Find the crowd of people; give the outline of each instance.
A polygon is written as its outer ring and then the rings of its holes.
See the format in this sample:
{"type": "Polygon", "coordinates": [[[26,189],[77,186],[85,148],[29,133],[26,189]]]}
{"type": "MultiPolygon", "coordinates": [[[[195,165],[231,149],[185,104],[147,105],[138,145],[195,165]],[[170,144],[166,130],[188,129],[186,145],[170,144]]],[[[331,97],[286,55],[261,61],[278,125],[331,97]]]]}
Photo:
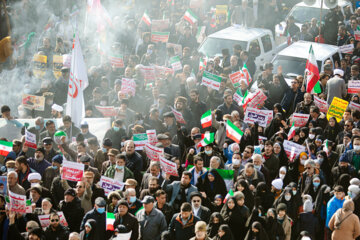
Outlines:
{"type": "Polygon", "coordinates": [[[282,66],[275,70],[270,62],[261,67],[255,64],[256,46],[247,51],[237,44],[230,49],[222,49],[222,56],[203,56],[197,49],[204,37],[234,24],[249,27],[265,28],[274,31],[275,25],[297,1],[265,0],[202,0],[62,1],[8,0],[0,12],[0,39],[8,34],[6,21],[10,21],[13,53],[0,67],[1,86],[9,92],[17,92],[19,102],[1,102],[1,119],[9,129],[5,136],[0,136],[0,170],[6,181],[5,193],[0,195],[0,239],[61,240],[123,239],[140,240],[231,240],[360,239],[360,106],[360,92],[348,93],[348,82],[360,78],[360,45],[355,35],[360,27],[360,9],[351,1],[354,13],[348,8],[342,11],[337,7],[328,11],[321,27],[315,18],[298,28],[293,18],[289,17],[284,33],[289,33],[293,41],[303,40],[338,45],[354,44],[353,52],[325,62],[319,80],[321,91],[317,93],[306,92],[306,76],[295,76],[288,85],[282,73],[282,66]],[[71,55],[74,33],[79,34],[90,85],[84,90],[85,116],[78,126],[66,112],[71,66],[54,61],[57,57],[71,55]],[[244,98],[254,90],[263,92],[267,98],[256,106],[260,110],[272,110],[273,118],[264,126],[244,119],[247,107],[233,97],[235,93],[244,98]],[[133,134],[144,134],[148,130],[156,130],[155,147],[163,151],[163,157],[177,165],[177,174],[171,174],[136,144],[133,134]],[[351,102],[340,119],[330,116],[313,100],[316,96],[330,105],[335,97],[351,102]],[[63,177],[63,164],[66,160],[84,165],[82,181],[71,181],[63,177]],[[25,213],[18,212],[10,203],[9,192],[24,196],[32,203],[25,213]],[[32,109],[20,102],[22,94],[44,97],[44,110],[32,109]],[[221,77],[220,89],[216,90],[201,84],[204,70],[221,77]],[[246,65],[253,82],[242,80],[235,88],[228,75],[241,70],[246,65]],[[103,176],[124,184],[123,189],[109,192],[99,185],[103,176]],[[155,21],[161,22],[160,31],[168,33],[168,44],[153,39],[155,21]],[[293,128],[294,113],[309,114],[309,119],[303,126],[293,128]],[[136,85],[134,93],[122,92],[123,79],[132,79],[136,85]],[[110,118],[110,129],[98,129],[93,119],[110,118]],[[238,142],[228,131],[229,121],[242,133],[238,142]],[[306,149],[295,154],[285,147],[285,140],[306,149]],[[25,132],[33,133],[38,147],[32,148],[26,143],[25,132]],[[202,115],[211,110],[211,126],[202,127],[202,115]],[[117,111],[111,116],[105,116],[102,107],[111,107],[117,111]],[[181,68],[174,70],[173,56],[179,56],[181,68]],[[150,77],[145,67],[162,68],[150,77]],[[8,89],[13,81],[22,87],[18,92],[8,89]],[[33,119],[35,125],[23,124],[16,119],[33,119]],[[213,141],[203,140],[208,133],[214,133],[213,141]],[[226,6],[225,14],[218,11],[217,5],[226,6]],[[6,153],[3,144],[11,144],[12,150],[6,153]],[[47,56],[41,65],[35,56],[47,56]],[[174,113],[181,113],[184,121],[180,121],[174,113]],[[189,10],[198,17],[189,19],[189,10]],[[89,128],[103,133],[101,137],[89,128]],[[256,80],[258,89],[251,89],[256,80]],[[39,220],[48,215],[46,222],[39,220]]]}

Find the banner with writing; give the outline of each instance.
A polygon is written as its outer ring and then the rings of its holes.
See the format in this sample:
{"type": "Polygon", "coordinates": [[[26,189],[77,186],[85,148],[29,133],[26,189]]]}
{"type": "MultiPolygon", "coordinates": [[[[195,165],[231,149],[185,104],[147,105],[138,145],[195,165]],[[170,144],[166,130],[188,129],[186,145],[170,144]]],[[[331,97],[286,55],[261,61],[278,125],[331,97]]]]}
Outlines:
{"type": "Polygon", "coordinates": [[[326,113],[328,110],[328,106],[327,101],[320,98],[316,96],[314,96],[314,104],[319,108],[321,112],[326,113]]]}
{"type": "Polygon", "coordinates": [[[146,133],[148,137],[148,140],[149,144],[153,145],[157,145],[155,144],[159,142],[158,141],[156,131],[155,129],[150,129],[152,130],[146,130],[146,133]]]}
{"type": "Polygon", "coordinates": [[[246,110],[244,118],[244,122],[247,123],[253,124],[257,122],[260,125],[258,126],[266,127],[268,120],[268,113],[261,110],[249,107],[246,110]]]}
{"type": "Polygon", "coordinates": [[[129,96],[135,96],[136,90],[136,84],[134,80],[135,79],[122,78],[121,92],[129,96]]]}
{"type": "Polygon", "coordinates": [[[150,144],[145,144],[145,152],[148,158],[152,161],[160,161],[160,156],[164,156],[164,150],[163,148],[159,148],[154,146],[150,144]]]}
{"type": "Polygon", "coordinates": [[[25,108],[33,110],[31,109],[33,109],[37,111],[44,111],[45,101],[45,97],[41,96],[30,95],[28,94],[23,94],[22,97],[22,104],[25,108]]]}
{"type": "Polygon", "coordinates": [[[9,190],[9,196],[8,194],[9,200],[8,205],[8,209],[11,211],[19,213],[26,213],[26,195],[22,195],[14,193],[9,190]]]}
{"type": "Polygon", "coordinates": [[[97,105],[95,106],[98,111],[104,116],[102,117],[112,117],[117,116],[117,108],[116,108],[113,106],[99,106],[97,105]]]}
{"type": "Polygon", "coordinates": [[[348,106],[351,110],[359,110],[360,112],[360,104],[356,103],[351,101],[348,106]]]}
{"type": "Polygon", "coordinates": [[[303,146],[299,144],[286,140],[285,139],[283,143],[284,149],[288,157],[290,157],[292,151],[295,151],[295,156],[300,156],[298,155],[302,152],[305,152],[306,149],[305,146],[303,146]]]}
{"type": "Polygon", "coordinates": [[[160,163],[162,171],[173,176],[178,176],[177,168],[177,164],[174,162],[168,160],[162,157],[160,157],[160,163]]]}
{"type": "Polygon", "coordinates": [[[173,108],[171,108],[172,111],[175,117],[176,121],[182,124],[186,124],[186,122],[181,112],[178,111],[173,108]]]}
{"type": "Polygon", "coordinates": [[[221,77],[206,71],[204,71],[203,74],[201,86],[202,85],[209,87],[213,89],[218,90],[220,89],[221,77]]]}
{"type": "Polygon", "coordinates": [[[25,145],[31,148],[36,149],[37,147],[36,136],[35,134],[30,132],[26,129],[25,130],[25,145]]]}
{"type": "Polygon", "coordinates": [[[67,161],[63,161],[63,165],[62,170],[61,179],[69,180],[70,181],[81,181],[83,176],[84,168],[84,164],[73,162],[67,161]]]}
{"type": "Polygon", "coordinates": [[[348,83],[348,93],[352,94],[356,94],[360,92],[360,80],[349,80],[348,83]]]}
{"type": "Polygon", "coordinates": [[[180,71],[182,70],[182,66],[181,61],[179,56],[175,56],[171,58],[170,59],[169,61],[171,66],[174,71],[180,71]]]}
{"type": "Polygon", "coordinates": [[[154,42],[161,42],[165,43],[168,42],[169,37],[170,33],[171,32],[151,32],[151,41],[154,42]]]}
{"type": "Polygon", "coordinates": [[[135,146],[135,150],[143,150],[145,146],[146,143],[148,143],[148,137],[146,133],[143,133],[139,134],[135,134],[133,135],[133,139],[135,146]]]}
{"type": "Polygon", "coordinates": [[[306,125],[309,119],[310,115],[311,114],[303,114],[297,113],[293,113],[292,118],[292,119],[294,123],[295,127],[302,127],[306,125]]]}
{"type": "Polygon", "coordinates": [[[334,97],[330,106],[329,107],[327,114],[327,119],[329,120],[330,117],[335,117],[339,123],[341,121],[343,114],[345,111],[348,105],[348,102],[344,100],[337,97],[334,97]]]}
{"type": "Polygon", "coordinates": [[[100,187],[104,189],[106,197],[109,193],[115,191],[122,191],[125,184],[124,182],[117,181],[111,178],[105,177],[106,176],[101,176],[100,183],[99,182],[100,187]]]}

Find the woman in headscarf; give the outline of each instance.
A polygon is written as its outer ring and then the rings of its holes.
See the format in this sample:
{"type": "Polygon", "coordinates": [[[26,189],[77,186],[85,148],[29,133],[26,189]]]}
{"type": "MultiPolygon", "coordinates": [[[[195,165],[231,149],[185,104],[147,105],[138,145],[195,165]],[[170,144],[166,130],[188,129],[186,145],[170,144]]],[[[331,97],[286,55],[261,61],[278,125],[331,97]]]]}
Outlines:
{"type": "Polygon", "coordinates": [[[297,219],[297,211],[298,207],[295,199],[292,192],[292,188],[287,186],[281,194],[279,198],[275,200],[274,205],[275,210],[279,204],[282,203],[286,204],[288,211],[287,210],[287,215],[292,219],[297,219]]]}
{"type": "Polygon", "coordinates": [[[225,204],[223,208],[220,213],[221,214],[223,218],[225,223],[228,224],[233,234],[235,240],[236,239],[243,239],[245,235],[245,228],[244,230],[245,222],[243,218],[242,218],[240,210],[236,202],[236,201],[235,197],[230,197],[225,204]]]}
{"type": "Polygon", "coordinates": [[[246,233],[249,230],[251,230],[251,227],[254,222],[260,222],[264,228],[265,226],[265,220],[262,216],[265,212],[263,210],[261,206],[257,207],[256,209],[256,207],[251,211],[251,215],[247,219],[245,227],[246,227],[246,233]]]}
{"type": "Polygon", "coordinates": [[[337,184],[342,186],[344,189],[348,189],[348,188],[350,185],[350,181],[352,177],[348,174],[344,174],[346,173],[342,174],[341,174],[338,180],[337,184]]]}
{"type": "Polygon", "coordinates": [[[316,155],[317,155],[317,161],[318,161],[320,165],[320,169],[323,175],[323,179],[325,179],[326,183],[327,184],[331,186],[333,185],[333,180],[332,176],[331,171],[332,166],[330,165],[329,160],[325,151],[321,150],[322,151],[318,151],[316,155]]]}
{"type": "Polygon", "coordinates": [[[234,240],[234,238],[232,232],[230,228],[227,224],[224,224],[219,227],[219,229],[218,234],[215,236],[214,240],[234,240]]]}
{"type": "Polygon", "coordinates": [[[271,139],[276,133],[280,131],[280,127],[284,127],[282,123],[282,122],[284,119],[281,113],[276,113],[274,117],[270,123],[268,127],[266,127],[265,132],[265,136],[269,139],[271,139]]]}
{"type": "Polygon", "coordinates": [[[285,234],[283,229],[281,225],[276,219],[276,211],[274,208],[270,208],[267,212],[267,214],[265,220],[266,224],[265,225],[265,229],[269,238],[269,240],[284,240],[285,238],[285,234]]]}
{"type": "Polygon", "coordinates": [[[324,131],[324,135],[325,139],[331,140],[331,141],[335,142],[336,138],[338,135],[342,130],[335,117],[330,117],[327,125],[324,131]]]}
{"type": "Polygon", "coordinates": [[[297,189],[297,184],[294,182],[290,182],[287,186],[291,188],[293,197],[294,201],[295,199],[296,205],[297,207],[298,205],[298,207],[302,205],[303,204],[301,196],[301,194],[297,189]]]}
{"type": "Polygon", "coordinates": [[[210,210],[213,212],[220,212],[223,206],[223,197],[219,194],[217,194],[214,198],[214,202],[213,200],[210,204],[210,210]]]}
{"type": "Polygon", "coordinates": [[[254,196],[252,192],[249,188],[249,186],[246,180],[242,179],[239,179],[235,184],[235,191],[239,191],[243,193],[245,198],[245,205],[250,211],[253,209],[254,205],[254,196]]]}
{"type": "Polygon", "coordinates": [[[309,128],[307,127],[301,127],[300,130],[300,140],[304,143],[306,139],[308,136],[309,132],[309,128]]]}
{"type": "Polygon", "coordinates": [[[288,164],[288,158],[285,151],[282,143],[280,142],[275,142],[273,146],[274,155],[279,159],[279,165],[282,166],[287,166],[288,164]]]}
{"type": "Polygon", "coordinates": [[[205,192],[206,196],[206,202],[209,203],[213,200],[216,195],[219,194],[222,196],[226,196],[227,192],[225,183],[223,179],[217,171],[216,169],[211,169],[211,170],[204,173],[205,177],[199,177],[197,185],[196,185],[200,193],[201,192],[205,192]]]}
{"type": "Polygon", "coordinates": [[[208,223],[207,233],[210,238],[214,238],[218,232],[219,228],[224,222],[223,218],[219,212],[213,212],[210,217],[209,224],[208,223]]]}
{"type": "Polygon", "coordinates": [[[288,185],[291,179],[290,180],[290,176],[287,173],[287,168],[286,166],[282,166],[281,168],[280,166],[279,172],[276,178],[280,178],[283,182],[284,187],[285,186],[288,185]]]}
{"type": "MultiPolygon", "coordinates": [[[[331,190],[329,186],[325,184],[321,186],[319,190],[315,200],[314,211],[315,215],[318,219],[321,227],[325,225],[327,210],[327,203],[330,199],[331,197],[330,192],[331,190]]],[[[318,239],[324,239],[324,231],[320,231],[320,238],[318,239]]]]}
{"type": "Polygon", "coordinates": [[[304,189],[303,194],[307,194],[311,196],[313,200],[314,199],[315,199],[320,189],[320,186],[324,183],[322,179],[319,174],[314,174],[312,178],[312,180],[311,184],[307,185],[304,189]]]}
{"type": "Polygon", "coordinates": [[[360,224],[358,216],[357,216],[353,213],[354,209],[354,204],[352,200],[345,200],[345,201],[342,208],[337,210],[330,220],[329,224],[329,228],[333,231],[332,234],[332,240],[336,240],[355,239],[359,236],[360,236],[360,224]]]}
{"type": "Polygon", "coordinates": [[[265,230],[264,231],[262,224],[258,222],[254,222],[251,227],[251,229],[249,229],[245,238],[245,240],[267,240],[269,239],[267,234],[265,230]]]}
{"type": "Polygon", "coordinates": [[[280,103],[276,103],[273,108],[273,113],[274,115],[278,113],[280,113],[284,119],[286,118],[286,114],[282,107],[280,103]]]}
{"type": "Polygon", "coordinates": [[[96,233],[96,221],[93,219],[89,219],[85,224],[85,228],[84,230],[80,232],[80,239],[83,240],[96,240],[95,231],[96,233]]]}
{"type": "Polygon", "coordinates": [[[254,204],[255,207],[262,206],[265,212],[266,211],[270,208],[272,207],[274,200],[274,196],[270,191],[265,182],[260,182],[256,187],[255,199],[254,204]]]}

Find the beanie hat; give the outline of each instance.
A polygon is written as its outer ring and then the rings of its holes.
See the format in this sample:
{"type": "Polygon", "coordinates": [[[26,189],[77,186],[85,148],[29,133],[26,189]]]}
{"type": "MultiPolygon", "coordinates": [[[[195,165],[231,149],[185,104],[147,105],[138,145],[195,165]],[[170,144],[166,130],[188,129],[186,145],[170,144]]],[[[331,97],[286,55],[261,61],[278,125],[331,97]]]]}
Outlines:
{"type": "Polygon", "coordinates": [[[304,212],[312,212],[313,208],[313,204],[312,203],[310,200],[306,200],[303,205],[304,212]]]}
{"type": "Polygon", "coordinates": [[[204,221],[198,221],[195,225],[195,232],[200,232],[198,231],[205,232],[207,231],[206,224],[204,221]]]}
{"type": "Polygon", "coordinates": [[[344,162],[349,163],[349,159],[347,158],[346,154],[344,154],[340,156],[339,161],[340,162],[344,162]]]}
{"type": "Polygon", "coordinates": [[[63,161],[63,156],[59,154],[57,155],[56,155],[52,158],[52,162],[55,162],[60,164],[61,165],[63,161]]]}
{"type": "Polygon", "coordinates": [[[282,179],[278,178],[279,179],[274,179],[271,184],[272,184],[273,187],[278,190],[281,190],[283,186],[283,182],[282,179]]]}

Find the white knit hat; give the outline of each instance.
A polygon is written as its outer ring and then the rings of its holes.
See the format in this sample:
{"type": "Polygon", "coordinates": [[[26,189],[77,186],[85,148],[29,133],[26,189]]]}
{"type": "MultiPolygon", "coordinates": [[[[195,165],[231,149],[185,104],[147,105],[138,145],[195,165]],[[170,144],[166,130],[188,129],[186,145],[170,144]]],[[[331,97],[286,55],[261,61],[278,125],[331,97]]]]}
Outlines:
{"type": "Polygon", "coordinates": [[[272,184],[273,187],[278,190],[281,190],[283,186],[283,182],[282,179],[278,178],[279,179],[274,179],[271,184],[272,184]]]}
{"type": "Polygon", "coordinates": [[[35,180],[40,180],[40,182],[42,178],[40,174],[38,173],[30,173],[28,176],[28,181],[35,180]]]}
{"type": "Polygon", "coordinates": [[[312,203],[309,199],[305,201],[303,205],[304,212],[312,212],[313,208],[313,204],[312,203]]]}

